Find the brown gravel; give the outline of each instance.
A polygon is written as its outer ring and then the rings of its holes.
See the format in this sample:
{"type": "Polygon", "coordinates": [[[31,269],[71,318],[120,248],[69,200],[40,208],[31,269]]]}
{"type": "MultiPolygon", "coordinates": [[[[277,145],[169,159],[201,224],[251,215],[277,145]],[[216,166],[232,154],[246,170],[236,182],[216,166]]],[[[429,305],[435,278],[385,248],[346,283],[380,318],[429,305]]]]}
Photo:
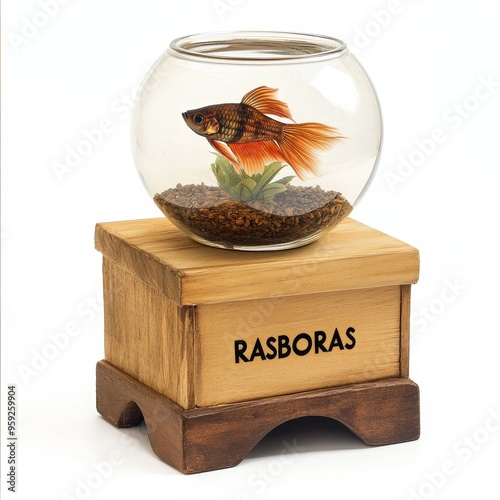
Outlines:
{"type": "Polygon", "coordinates": [[[179,185],[175,188],[169,189],[154,196],[154,201],[167,218],[183,229],[213,243],[227,247],[235,245],[256,246],[285,243],[308,237],[320,231],[333,227],[351,212],[352,206],[340,193],[333,191],[326,192],[319,187],[300,187],[290,186],[286,191],[275,196],[272,201],[250,201],[245,203],[233,200],[218,187],[199,185],[179,185]]]}

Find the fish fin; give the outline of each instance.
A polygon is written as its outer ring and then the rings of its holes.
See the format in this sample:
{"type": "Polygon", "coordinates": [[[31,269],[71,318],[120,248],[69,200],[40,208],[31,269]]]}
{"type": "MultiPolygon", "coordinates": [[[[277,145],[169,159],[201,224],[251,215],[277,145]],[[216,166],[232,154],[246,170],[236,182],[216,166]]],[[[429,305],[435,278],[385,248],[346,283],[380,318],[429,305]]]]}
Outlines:
{"type": "Polygon", "coordinates": [[[246,172],[250,174],[262,172],[263,169],[266,164],[273,161],[286,161],[281,151],[276,143],[272,141],[256,141],[258,142],[240,143],[228,143],[228,146],[238,159],[240,165],[246,172]]]}
{"type": "Polygon", "coordinates": [[[283,128],[281,138],[277,141],[285,160],[294,170],[300,179],[304,180],[307,174],[319,175],[319,168],[317,159],[314,153],[315,150],[326,150],[343,139],[336,128],[331,127],[318,123],[304,123],[300,124],[286,124],[283,128]]]}
{"type": "Polygon", "coordinates": [[[241,102],[250,106],[251,106],[264,114],[269,114],[281,117],[287,118],[293,121],[290,111],[287,104],[275,98],[275,95],[278,89],[274,89],[264,86],[260,86],[247,93],[243,97],[241,102]]]}
{"type": "Polygon", "coordinates": [[[240,166],[238,160],[238,159],[228,147],[225,143],[220,142],[213,140],[208,140],[211,146],[220,154],[229,160],[239,170],[240,166]]]}

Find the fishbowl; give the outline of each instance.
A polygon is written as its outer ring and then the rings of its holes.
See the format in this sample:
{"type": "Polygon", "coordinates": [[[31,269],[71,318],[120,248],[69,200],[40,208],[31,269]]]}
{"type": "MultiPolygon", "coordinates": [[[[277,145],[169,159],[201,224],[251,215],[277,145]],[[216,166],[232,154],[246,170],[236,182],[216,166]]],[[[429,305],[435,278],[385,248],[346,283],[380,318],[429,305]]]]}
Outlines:
{"type": "Polygon", "coordinates": [[[247,31],[190,35],[173,41],[147,74],[138,93],[132,117],[132,147],[135,162],[144,184],[157,206],[170,221],[197,242],[216,247],[239,250],[271,250],[288,249],[308,244],[332,229],[348,215],[366,190],[375,172],[381,148],[382,122],[378,99],[369,77],[342,41],[328,36],[292,33],[247,31]]]}

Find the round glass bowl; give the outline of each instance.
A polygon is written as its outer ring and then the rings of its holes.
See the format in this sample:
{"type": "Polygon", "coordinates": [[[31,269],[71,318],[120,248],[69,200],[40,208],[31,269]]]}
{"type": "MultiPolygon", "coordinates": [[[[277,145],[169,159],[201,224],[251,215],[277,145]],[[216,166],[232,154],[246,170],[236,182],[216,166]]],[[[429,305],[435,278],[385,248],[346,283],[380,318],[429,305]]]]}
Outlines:
{"type": "Polygon", "coordinates": [[[366,189],[374,173],[381,148],[382,124],[377,96],[366,73],[342,41],[330,37],[306,34],[271,32],[230,32],[192,35],[174,40],[144,78],[133,113],[132,130],[133,155],[144,185],[166,217],[196,241],[215,247],[243,250],[273,250],[293,248],[310,243],[331,229],[349,214],[366,189]]]}

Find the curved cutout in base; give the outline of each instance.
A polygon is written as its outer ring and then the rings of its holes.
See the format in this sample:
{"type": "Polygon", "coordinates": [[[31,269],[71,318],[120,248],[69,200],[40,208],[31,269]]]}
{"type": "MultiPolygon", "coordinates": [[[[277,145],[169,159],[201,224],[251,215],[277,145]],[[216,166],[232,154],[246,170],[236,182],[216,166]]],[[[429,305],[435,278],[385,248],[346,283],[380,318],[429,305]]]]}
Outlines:
{"type": "Polygon", "coordinates": [[[184,473],[194,473],[235,466],[240,463],[262,438],[275,428],[287,421],[306,416],[327,417],[338,421],[347,427],[365,443],[371,445],[386,445],[418,439],[420,431],[419,388],[414,382],[406,378],[395,378],[273,397],[233,404],[185,410],[168,398],[141,383],[105,361],[99,361],[97,365],[97,409],[105,419],[116,426],[134,425],[140,421],[137,411],[142,412],[153,451],[163,460],[184,473]]]}
{"type": "Polygon", "coordinates": [[[344,425],[336,420],[326,417],[306,416],[284,422],[265,435],[246,456],[245,460],[257,458],[278,456],[282,453],[294,453],[298,454],[320,452],[327,452],[331,453],[341,450],[360,450],[365,449],[369,446],[364,443],[350,430],[344,425]]]}

